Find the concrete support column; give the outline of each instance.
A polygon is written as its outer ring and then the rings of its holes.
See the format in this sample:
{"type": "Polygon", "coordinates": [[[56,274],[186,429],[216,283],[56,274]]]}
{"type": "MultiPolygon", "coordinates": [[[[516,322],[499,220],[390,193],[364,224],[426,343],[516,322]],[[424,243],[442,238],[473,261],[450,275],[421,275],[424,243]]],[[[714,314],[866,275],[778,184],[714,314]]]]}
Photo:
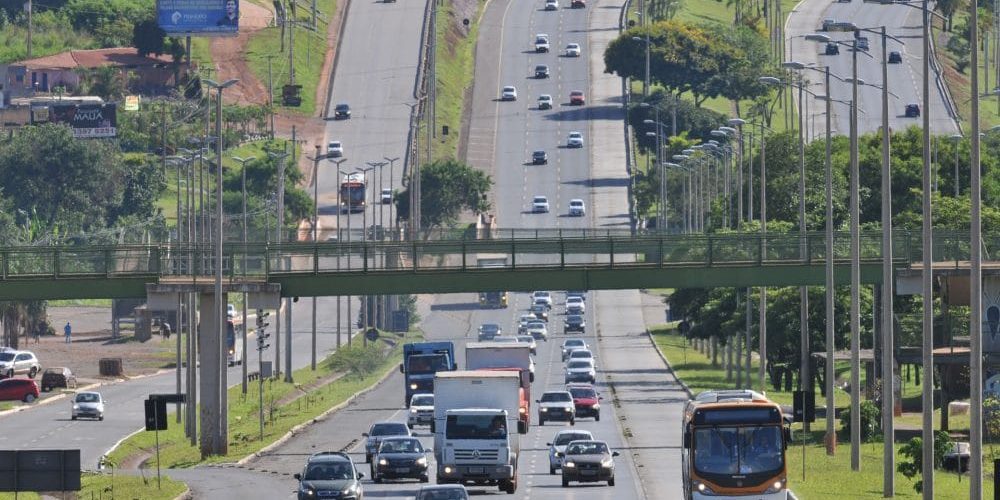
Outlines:
{"type": "MultiPolygon", "coordinates": [[[[222,390],[227,386],[225,354],[221,348],[220,335],[224,334],[223,325],[218,324],[216,304],[214,293],[199,293],[200,333],[198,340],[200,387],[200,447],[202,456],[227,454],[228,443],[227,428],[224,421],[227,411],[222,390]]],[[[223,301],[227,297],[223,293],[223,301]]]]}

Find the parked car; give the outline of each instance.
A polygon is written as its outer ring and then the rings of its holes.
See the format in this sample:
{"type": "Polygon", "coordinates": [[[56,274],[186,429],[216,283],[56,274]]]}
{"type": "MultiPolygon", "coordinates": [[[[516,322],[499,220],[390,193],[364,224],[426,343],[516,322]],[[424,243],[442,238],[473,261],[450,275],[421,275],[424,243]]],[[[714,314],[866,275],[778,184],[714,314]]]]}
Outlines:
{"type": "Polygon", "coordinates": [[[921,110],[919,105],[914,103],[906,104],[905,111],[905,117],[911,118],[920,117],[921,110]]]}
{"type": "Polygon", "coordinates": [[[311,500],[319,497],[320,492],[324,493],[326,497],[359,500],[364,496],[361,481],[363,473],[358,472],[351,458],[347,453],[339,452],[320,452],[310,456],[302,473],[296,473],[293,477],[300,482],[296,496],[300,500],[311,500]],[[332,495],[335,491],[337,496],[332,495]]]}
{"type": "Polygon", "coordinates": [[[22,401],[28,403],[35,401],[40,396],[37,384],[32,379],[16,378],[9,378],[0,381],[0,401],[22,401]]]}
{"type": "Polygon", "coordinates": [[[425,483],[429,481],[426,452],[418,439],[411,437],[392,437],[382,441],[375,457],[371,472],[373,481],[380,484],[384,479],[399,479],[408,478],[417,479],[421,482],[425,483]]]}
{"type": "Polygon", "coordinates": [[[351,116],[351,110],[349,105],[345,103],[335,105],[334,119],[349,119],[351,116]]]}
{"type": "Polygon", "coordinates": [[[902,63],[902,54],[898,51],[891,51],[888,55],[888,64],[898,64],[902,63]]]}
{"type": "Polygon", "coordinates": [[[53,367],[44,370],[41,380],[41,390],[46,393],[54,388],[76,388],[78,384],[76,377],[68,367],[53,367]]]}
{"type": "Polygon", "coordinates": [[[606,481],[610,487],[615,485],[615,475],[613,458],[619,456],[619,452],[611,452],[606,443],[602,441],[573,441],[568,444],[562,457],[563,461],[562,472],[562,486],[567,487],[571,481],[584,482],[593,482],[606,481]]]}
{"type": "Polygon", "coordinates": [[[101,394],[97,392],[79,392],[74,397],[72,401],[72,406],[71,419],[76,420],[79,418],[95,418],[103,422],[105,411],[105,405],[108,400],[104,400],[101,394]]]}
{"type": "Polygon", "coordinates": [[[838,43],[832,42],[828,42],[825,46],[824,55],[839,55],[840,51],[839,47],[840,47],[838,43]]]}
{"type": "Polygon", "coordinates": [[[33,379],[41,369],[38,361],[35,355],[29,351],[21,351],[10,349],[0,350],[0,377],[5,377],[10,378],[19,374],[25,374],[33,379]]]}
{"type": "Polygon", "coordinates": [[[371,463],[373,457],[377,451],[382,440],[386,438],[400,436],[407,437],[411,436],[408,428],[405,424],[396,422],[377,422],[372,425],[367,433],[363,433],[363,437],[367,438],[365,445],[365,457],[367,463],[371,463]]]}

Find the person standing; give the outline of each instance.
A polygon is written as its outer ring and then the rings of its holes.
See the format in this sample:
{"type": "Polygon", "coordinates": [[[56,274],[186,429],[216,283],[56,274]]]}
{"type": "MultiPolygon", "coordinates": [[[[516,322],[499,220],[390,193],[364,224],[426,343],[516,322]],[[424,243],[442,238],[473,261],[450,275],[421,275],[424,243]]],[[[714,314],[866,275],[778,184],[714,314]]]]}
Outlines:
{"type": "Polygon", "coordinates": [[[65,342],[67,344],[71,343],[71,339],[72,329],[70,323],[71,322],[67,322],[64,328],[65,342]]]}

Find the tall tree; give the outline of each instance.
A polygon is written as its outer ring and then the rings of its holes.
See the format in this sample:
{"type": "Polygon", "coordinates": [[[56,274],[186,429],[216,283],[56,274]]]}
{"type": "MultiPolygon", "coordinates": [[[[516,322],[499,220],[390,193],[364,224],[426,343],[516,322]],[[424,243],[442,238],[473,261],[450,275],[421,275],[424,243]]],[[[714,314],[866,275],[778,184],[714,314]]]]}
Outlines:
{"type": "MultiPolygon", "coordinates": [[[[489,210],[491,205],[486,197],[492,187],[493,181],[487,174],[455,159],[444,159],[420,167],[422,227],[439,227],[454,223],[462,211],[471,211],[478,214],[489,210]]],[[[410,212],[410,191],[409,187],[396,195],[395,201],[399,217],[408,219],[410,212]]]]}

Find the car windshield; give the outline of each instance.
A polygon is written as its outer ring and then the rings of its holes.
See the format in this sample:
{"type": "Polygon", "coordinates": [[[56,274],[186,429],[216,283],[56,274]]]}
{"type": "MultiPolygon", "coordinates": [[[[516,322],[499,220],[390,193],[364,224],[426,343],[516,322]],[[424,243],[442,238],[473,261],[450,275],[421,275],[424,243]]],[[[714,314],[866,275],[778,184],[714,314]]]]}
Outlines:
{"type": "Polygon", "coordinates": [[[373,436],[402,435],[408,435],[406,424],[398,423],[386,423],[384,424],[377,424],[373,426],[370,435],[373,436]]]}
{"type": "Polygon", "coordinates": [[[330,480],[351,479],[353,478],[350,464],[346,463],[317,463],[309,464],[303,477],[304,481],[330,480]]]}
{"type": "Polygon", "coordinates": [[[574,387],[569,389],[571,395],[575,398],[596,398],[597,396],[596,392],[593,388],[579,387],[574,387]]]}
{"type": "Polygon", "coordinates": [[[534,202],[539,203],[543,203],[547,201],[548,200],[544,197],[535,197],[534,200],[534,202]]]}
{"type": "Polygon", "coordinates": [[[454,488],[450,488],[446,489],[439,489],[423,490],[418,493],[416,500],[467,500],[468,498],[467,494],[464,489],[454,488]]]}
{"type": "Polygon", "coordinates": [[[331,142],[330,145],[331,148],[337,148],[341,147],[341,143],[339,142],[331,142]]]}
{"type": "Polygon", "coordinates": [[[14,353],[4,352],[0,354],[0,361],[10,361],[14,359],[14,353]]]}
{"type": "Polygon", "coordinates": [[[537,321],[533,321],[528,323],[528,328],[531,329],[544,329],[545,327],[545,323],[537,321]]]}
{"type": "Polygon", "coordinates": [[[514,91],[514,87],[510,86],[506,87],[505,86],[503,90],[506,92],[510,92],[514,91]]]}
{"type": "Polygon", "coordinates": [[[562,433],[558,434],[553,444],[557,446],[564,446],[568,444],[573,441],[583,440],[587,440],[592,439],[591,433],[583,432],[569,432],[567,433],[562,433]]]}
{"type": "Polygon", "coordinates": [[[342,111],[350,109],[348,108],[350,107],[346,104],[338,104],[335,109],[338,111],[342,111]]]}
{"type": "Polygon", "coordinates": [[[574,369],[591,368],[591,362],[584,360],[574,360],[569,363],[568,366],[569,369],[574,369]]]}
{"type": "MultiPolygon", "coordinates": [[[[566,321],[569,323],[581,323],[583,320],[582,316],[578,315],[572,315],[568,316],[566,321]]],[[[585,345],[581,343],[579,344],[566,344],[569,345],[585,345]]]]}
{"type": "Polygon", "coordinates": [[[605,443],[599,442],[577,442],[569,445],[566,449],[566,455],[581,455],[608,454],[608,449],[605,443]]]}
{"type": "Polygon", "coordinates": [[[570,394],[566,392],[552,392],[543,394],[540,402],[569,402],[572,400],[570,394]]]}
{"type": "Polygon", "coordinates": [[[391,439],[389,440],[383,441],[379,449],[380,453],[422,453],[423,449],[419,441],[415,439],[406,439],[402,440],[398,439],[391,439]]]}
{"type": "Polygon", "coordinates": [[[100,397],[98,394],[90,393],[81,393],[76,395],[75,402],[80,403],[95,403],[100,402],[100,397]]]}
{"type": "Polygon", "coordinates": [[[583,206],[583,203],[584,202],[575,200],[570,202],[570,206],[583,206]]]}
{"type": "Polygon", "coordinates": [[[714,474],[734,474],[759,473],[778,470],[783,467],[783,461],[781,427],[776,426],[765,427],[714,427],[697,429],[694,434],[694,466],[700,472],[714,474]]]}
{"type": "Polygon", "coordinates": [[[585,345],[584,341],[580,340],[567,340],[564,345],[566,347],[581,347],[585,346],[585,345]]]}
{"type": "Polygon", "coordinates": [[[588,359],[593,357],[592,353],[587,350],[579,349],[581,350],[575,350],[570,356],[573,358],[577,358],[588,359]]]}
{"type": "Polygon", "coordinates": [[[481,327],[481,331],[485,333],[498,332],[500,329],[499,325],[495,324],[483,324],[481,327]]]}
{"type": "Polygon", "coordinates": [[[415,396],[411,402],[411,406],[433,406],[434,402],[434,399],[432,395],[425,395],[421,396],[415,396]]]}

